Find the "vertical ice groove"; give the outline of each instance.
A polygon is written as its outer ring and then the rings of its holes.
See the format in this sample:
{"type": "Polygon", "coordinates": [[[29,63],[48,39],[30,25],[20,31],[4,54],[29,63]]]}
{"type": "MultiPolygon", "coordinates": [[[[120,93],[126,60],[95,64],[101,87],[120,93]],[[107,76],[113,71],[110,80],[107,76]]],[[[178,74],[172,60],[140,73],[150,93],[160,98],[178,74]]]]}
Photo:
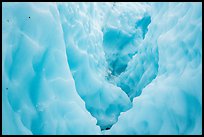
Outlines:
{"type": "MultiPolygon", "coordinates": [[[[81,97],[85,101],[87,110],[89,110],[92,115],[98,120],[97,124],[103,129],[110,126],[115,123],[120,112],[119,107],[123,107],[123,111],[127,110],[130,106],[129,100],[122,90],[106,81],[105,82],[104,73],[99,69],[104,69],[102,68],[93,67],[97,65],[101,66],[101,65],[106,63],[103,54],[99,54],[102,52],[92,50],[94,47],[98,48],[102,50],[102,37],[100,33],[93,35],[91,34],[95,31],[101,32],[100,28],[91,28],[90,32],[85,32],[83,25],[78,23],[78,25],[74,26],[67,24],[64,22],[62,26],[66,36],[65,37],[66,46],[69,65],[75,81],[77,91],[81,97]],[[98,41],[91,41],[90,37],[91,38],[98,39],[98,41]],[[120,96],[120,102],[117,96],[120,96]],[[108,108],[111,105],[112,110],[108,108]],[[78,32],[82,35],[79,37],[78,32]],[[79,28],[81,31],[83,32],[79,32],[79,28]],[[96,42],[100,42],[97,44],[96,46],[96,42]],[[93,55],[96,58],[92,58],[93,55]],[[108,91],[111,89],[111,92],[108,91]],[[106,97],[109,96],[109,98],[106,97]]],[[[73,10],[76,18],[72,18],[72,22],[78,22],[79,19],[82,20],[86,26],[86,22],[94,23],[91,25],[94,25],[95,20],[89,21],[89,17],[87,17],[83,14],[87,12],[83,10],[84,4],[78,4],[78,6],[81,6],[81,11],[75,10],[75,7],[71,5],[67,5],[67,9],[63,8],[64,5],[59,5],[61,11],[61,19],[68,20],[65,16],[66,16],[67,10],[73,10]]],[[[94,10],[94,6],[92,3],[88,3],[88,8],[93,8],[94,10]]],[[[72,14],[68,17],[73,16],[72,14]]]]}
{"type": "Polygon", "coordinates": [[[202,3],[162,2],[103,2],[99,3],[91,2],[86,3],[78,2],[35,3],[29,2],[15,3],[3,2],[2,7],[2,134],[32,134],[36,135],[77,134],[122,134],[126,135],[137,134],[147,135],[158,134],[202,134],[202,3]]]}

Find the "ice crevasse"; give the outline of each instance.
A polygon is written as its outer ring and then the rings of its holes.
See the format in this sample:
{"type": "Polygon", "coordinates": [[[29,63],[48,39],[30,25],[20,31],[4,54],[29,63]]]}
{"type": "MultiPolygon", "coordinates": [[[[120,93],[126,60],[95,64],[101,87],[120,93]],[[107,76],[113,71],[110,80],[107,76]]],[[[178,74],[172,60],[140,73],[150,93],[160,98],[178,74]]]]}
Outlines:
{"type": "Polygon", "coordinates": [[[202,3],[122,3],[118,2],[96,3],[25,3],[16,3],[2,2],[2,130],[3,134],[202,134],[202,10],[202,3]]]}

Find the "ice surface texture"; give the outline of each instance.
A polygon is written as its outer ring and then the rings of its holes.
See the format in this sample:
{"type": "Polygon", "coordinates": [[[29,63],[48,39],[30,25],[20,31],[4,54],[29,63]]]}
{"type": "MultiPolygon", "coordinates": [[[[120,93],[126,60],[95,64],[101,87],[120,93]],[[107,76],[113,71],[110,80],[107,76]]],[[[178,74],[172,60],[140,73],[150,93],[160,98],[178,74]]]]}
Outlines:
{"type": "Polygon", "coordinates": [[[2,76],[2,128],[3,134],[202,134],[202,129],[202,25],[202,3],[87,3],[11,3],[3,2],[2,7],[2,76]]]}

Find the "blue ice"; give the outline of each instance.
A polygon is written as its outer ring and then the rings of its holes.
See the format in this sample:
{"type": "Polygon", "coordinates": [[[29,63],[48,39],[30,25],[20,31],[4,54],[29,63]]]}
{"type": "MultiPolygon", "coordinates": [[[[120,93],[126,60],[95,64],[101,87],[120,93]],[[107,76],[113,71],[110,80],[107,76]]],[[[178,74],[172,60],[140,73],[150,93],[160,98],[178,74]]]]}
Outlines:
{"type": "Polygon", "coordinates": [[[79,134],[91,134],[104,135],[121,134],[128,135],[137,134],[146,135],[169,134],[194,134],[202,134],[202,3],[186,3],[150,2],[144,3],[140,2],[130,3],[111,2],[103,3],[81,2],[65,3],[17,3],[2,2],[2,134],[38,135],[79,134]]]}

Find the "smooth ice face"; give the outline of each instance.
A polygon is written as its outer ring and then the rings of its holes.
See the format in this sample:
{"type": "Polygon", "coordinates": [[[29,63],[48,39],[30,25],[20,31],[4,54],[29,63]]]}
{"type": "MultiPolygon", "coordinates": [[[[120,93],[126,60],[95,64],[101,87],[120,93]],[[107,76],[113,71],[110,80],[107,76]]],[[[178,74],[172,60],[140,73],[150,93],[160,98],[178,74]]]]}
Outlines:
{"type": "Polygon", "coordinates": [[[3,36],[2,81],[3,82],[2,89],[2,102],[3,112],[2,116],[3,122],[3,134],[100,134],[100,128],[96,126],[96,121],[86,109],[83,101],[79,96],[76,91],[75,85],[67,60],[65,45],[63,37],[63,32],[58,14],[57,6],[53,3],[49,4],[17,3],[3,3],[3,28],[2,32],[3,36]]]}
{"type": "Polygon", "coordinates": [[[102,3],[10,3],[4,2],[2,6],[2,73],[2,128],[3,134],[201,134],[202,126],[202,58],[202,3],[120,3],[116,2],[102,3]]]}

